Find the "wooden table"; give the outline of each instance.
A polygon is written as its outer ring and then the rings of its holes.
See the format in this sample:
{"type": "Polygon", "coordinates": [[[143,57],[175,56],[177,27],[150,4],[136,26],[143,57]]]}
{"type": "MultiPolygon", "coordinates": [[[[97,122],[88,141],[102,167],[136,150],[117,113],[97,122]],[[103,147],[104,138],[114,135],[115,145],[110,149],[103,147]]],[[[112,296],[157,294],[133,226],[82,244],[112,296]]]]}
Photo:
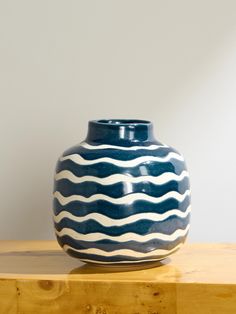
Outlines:
{"type": "Polygon", "coordinates": [[[68,256],[60,249],[55,241],[0,241],[0,314],[27,314],[42,313],[49,314],[53,313],[78,314],[82,313],[93,314],[111,314],[115,313],[128,314],[196,314],[220,314],[236,314],[236,244],[186,244],[179,252],[162,262],[162,266],[146,269],[137,269],[133,270],[99,267],[84,264],[68,256]]]}

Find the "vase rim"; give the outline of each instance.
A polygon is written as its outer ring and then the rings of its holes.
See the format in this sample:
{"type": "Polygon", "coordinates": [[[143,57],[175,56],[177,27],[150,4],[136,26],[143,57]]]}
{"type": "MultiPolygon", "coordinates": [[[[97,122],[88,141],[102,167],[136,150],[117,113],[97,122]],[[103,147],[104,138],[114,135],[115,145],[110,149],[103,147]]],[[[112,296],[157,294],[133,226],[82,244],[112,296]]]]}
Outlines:
{"type": "Polygon", "coordinates": [[[135,119],[100,119],[98,120],[89,120],[88,131],[86,141],[90,143],[94,142],[114,145],[118,143],[120,144],[129,146],[133,143],[151,142],[155,141],[153,130],[153,123],[147,120],[135,119]]]}
{"type": "Polygon", "coordinates": [[[152,122],[148,120],[136,119],[100,119],[98,120],[90,120],[90,122],[97,124],[103,125],[120,126],[129,126],[146,125],[151,125],[152,123],[152,122]]]}

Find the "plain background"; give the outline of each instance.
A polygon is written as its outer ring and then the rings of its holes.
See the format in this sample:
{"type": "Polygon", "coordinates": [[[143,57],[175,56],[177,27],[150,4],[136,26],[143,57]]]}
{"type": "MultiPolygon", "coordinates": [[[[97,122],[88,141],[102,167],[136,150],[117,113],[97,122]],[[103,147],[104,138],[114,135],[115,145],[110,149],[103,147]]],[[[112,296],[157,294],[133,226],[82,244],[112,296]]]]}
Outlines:
{"type": "Polygon", "coordinates": [[[181,151],[186,158],[191,178],[192,196],[192,222],[189,240],[194,241],[213,241],[217,242],[236,241],[236,227],[235,183],[236,167],[235,159],[236,107],[236,1],[222,0],[174,1],[126,0],[108,1],[12,0],[0,0],[0,165],[0,239],[54,239],[52,219],[52,187],[55,163],[62,151],[84,139],[87,131],[87,121],[91,119],[108,118],[139,118],[153,121],[157,138],[181,151]]]}

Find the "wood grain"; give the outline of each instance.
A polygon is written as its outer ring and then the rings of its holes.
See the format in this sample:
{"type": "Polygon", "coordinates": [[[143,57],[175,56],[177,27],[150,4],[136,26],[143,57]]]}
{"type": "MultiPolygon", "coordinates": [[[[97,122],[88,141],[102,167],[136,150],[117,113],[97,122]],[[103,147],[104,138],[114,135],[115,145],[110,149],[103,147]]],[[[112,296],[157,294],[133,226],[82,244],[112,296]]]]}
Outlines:
{"type": "Polygon", "coordinates": [[[236,244],[187,244],[178,252],[169,258],[151,268],[141,269],[137,267],[133,270],[126,268],[109,268],[86,265],[66,255],[59,247],[55,241],[0,241],[0,314],[64,313],[108,314],[118,313],[127,314],[163,314],[167,313],[174,314],[203,314],[211,313],[218,314],[236,313],[236,244]]]}

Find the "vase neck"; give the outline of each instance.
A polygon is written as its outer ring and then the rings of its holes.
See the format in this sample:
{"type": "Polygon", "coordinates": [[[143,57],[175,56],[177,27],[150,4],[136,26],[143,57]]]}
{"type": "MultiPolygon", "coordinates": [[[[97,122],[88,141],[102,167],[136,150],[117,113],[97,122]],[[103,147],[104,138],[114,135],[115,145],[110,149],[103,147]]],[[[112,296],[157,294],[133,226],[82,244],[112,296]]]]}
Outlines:
{"type": "Polygon", "coordinates": [[[153,126],[151,122],[143,120],[136,120],[114,119],[109,120],[97,120],[89,121],[87,139],[86,137],[86,142],[91,143],[100,144],[123,145],[132,145],[132,143],[151,143],[156,142],[153,133],[153,126]]]}

